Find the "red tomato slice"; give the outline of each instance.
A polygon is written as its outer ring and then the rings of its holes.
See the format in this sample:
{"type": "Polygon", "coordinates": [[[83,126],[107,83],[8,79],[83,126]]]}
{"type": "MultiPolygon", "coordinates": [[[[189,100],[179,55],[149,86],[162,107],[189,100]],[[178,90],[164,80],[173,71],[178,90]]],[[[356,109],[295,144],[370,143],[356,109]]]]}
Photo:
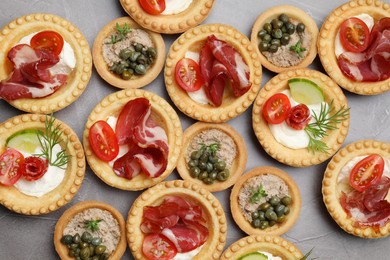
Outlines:
{"type": "Polygon", "coordinates": [[[61,53],[64,43],[63,37],[58,33],[54,31],[42,31],[33,36],[30,42],[31,47],[35,49],[42,49],[53,52],[57,55],[61,53]]]}
{"type": "Polygon", "coordinates": [[[24,157],[21,153],[16,150],[12,148],[8,148],[4,153],[0,155],[0,183],[6,186],[11,186],[19,180],[23,173],[23,168],[22,166],[24,162],[24,157]]]}
{"type": "Polygon", "coordinates": [[[28,181],[32,181],[40,179],[47,171],[48,169],[48,161],[49,160],[34,156],[30,156],[30,157],[25,158],[23,166],[24,171],[23,172],[23,177],[28,181]]]}
{"type": "Polygon", "coordinates": [[[262,112],[265,119],[268,123],[273,124],[279,124],[283,122],[287,117],[291,108],[291,105],[289,99],[285,94],[281,93],[277,93],[269,98],[265,103],[262,109],[262,112]]]}
{"type": "Polygon", "coordinates": [[[346,20],[341,24],[340,29],[340,39],[343,46],[346,50],[357,53],[362,52],[368,48],[370,40],[370,32],[366,24],[362,20],[355,17],[353,17],[346,20]]]}
{"type": "Polygon", "coordinates": [[[297,130],[301,130],[305,128],[308,124],[311,118],[310,111],[308,107],[304,104],[300,104],[291,108],[287,118],[286,119],[286,123],[291,127],[297,130]]]}
{"type": "Polygon", "coordinates": [[[183,89],[188,92],[192,92],[200,89],[203,85],[203,79],[201,75],[199,66],[194,60],[187,58],[183,58],[176,64],[175,71],[175,77],[176,81],[182,89],[183,89]]]}
{"type": "Polygon", "coordinates": [[[142,246],[143,254],[150,260],[166,260],[171,259],[176,256],[177,252],[177,250],[175,246],[168,238],[161,234],[151,234],[146,236],[145,237],[143,243],[143,248],[142,246]]]}
{"type": "Polygon", "coordinates": [[[148,13],[153,15],[157,15],[161,13],[165,10],[166,7],[165,0],[139,0],[139,2],[142,8],[148,13]]]}
{"type": "Polygon", "coordinates": [[[355,165],[351,171],[349,181],[351,186],[356,190],[362,192],[371,186],[377,184],[380,180],[382,176],[384,168],[384,160],[379,154],[373,154],[366,157],[361,160],[355,165]]]}
{"type": "Polygon", "coordinates": [[[92,148],[96,156],[102,160],[107,162],[113,160],[118,155],[119,151],[119,146],[117,138],[113,130],[110,126],[106,121],[101,120],[94,123],[91,127],[89,131],[89,141],[92,148]]]}

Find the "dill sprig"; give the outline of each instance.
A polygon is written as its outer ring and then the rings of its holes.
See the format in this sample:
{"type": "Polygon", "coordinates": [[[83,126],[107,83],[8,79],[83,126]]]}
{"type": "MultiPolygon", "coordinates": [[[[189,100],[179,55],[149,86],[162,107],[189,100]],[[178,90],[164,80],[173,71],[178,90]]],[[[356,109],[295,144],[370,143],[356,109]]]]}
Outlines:
{"type": "Polygon", "coordinates": [[[328,130],[334,130],[338,128],[337,125],[348,118],[349,114],[349,108],[345,108],[343,105],[339,110],[334,113],[335,109],[333,105],[333,99],[328,106],[322,104],[318,116],[314,110],[313,113],[313,117],[315,122],[311,123],[306,126],[304,130],[308,134],[309,138],[308,150],[313,153],[317,151],[319,152],[328,153],[329,148],[326,143],[320,140],[326,136],[328,130]]]}
{"type": "MultiPolygon", "coordinates": [[[[307,260],[309,256],[310,256],[314,248],[314,246],[309,252],[304,255],[305,256],[300,259],[301,260],[307,260]]],[[[318,259],[318,257],[314,258],[311,258],[311,260],[318,259]]]]}
{"type": "Polygon", "coordinates": [[[121,41],[125,38],[127,34],[131,32],[131,28],[126,23],[121,27],[117,22],[116,24],[116,29],[118,33],[118,34],[111,35],[111,43],[114,44],[120,41],[121,41]]]}
{"type": "Polygon", "coordinates": [[[299,39],[298,42],[294,45],[290,46],[290,50],[293,51],[298,54],[300,58],[303,58],[302,52],[307,50],[306,49],[306,48],[301,47],[301,42],[299,39]]]}
{"type": "Polygon", "coordinates": [[[51,166],[55,166],[65,170],[65,165],[67,164],[69,157],[64,150],[62,150],[56,154],[56,158],[54,161],[53,149],[55,145],[60,144],[61,140],[62,132],[59,125],[54,126],[55,119],[51,114],[50,119],[47,115],[45,118],[45,128],[44,132],[40,131],[37,132],[37,136],[41,146],[41,154],[36,155],[38,156],[46,158],[51,166]]]}
{"type": "Polygon", "coordinates": [[[257,190],[255,189],[251,190],[252,194],[250,198],[250,203],[258,203],[262,197],[266,197],[267,195],[267,193],[266,193],[262,184],[261,183],[257,190]]]}

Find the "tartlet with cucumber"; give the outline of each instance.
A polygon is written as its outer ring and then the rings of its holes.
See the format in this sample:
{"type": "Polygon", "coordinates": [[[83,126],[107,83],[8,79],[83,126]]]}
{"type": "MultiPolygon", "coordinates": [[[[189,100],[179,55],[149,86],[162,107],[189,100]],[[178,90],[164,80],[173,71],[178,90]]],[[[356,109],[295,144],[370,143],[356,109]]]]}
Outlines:
{"type": "Polygon", "coordinates": [[[348,132],[350,116],[347,100],[340,88],[334,81],[327,76],[317,71],[305,69],[282,72],[270,80],[259,93],[254,104],[252,116],[254,133],[266,152],[275,159],[285,164],[296,167],[305,167],[318,164],[328,159],[340,148],[345,139],[348,132]]]}
{"type": "Polygon", "coordinates": [[[84,178],[85,166],[85,160],[83,148],[77,136],[69,126],[52,116],[31,114],[25,114],[8,119],[0,125],[0,203],[14,212],[29,215],[45,214],[54,211],[68,203],[78,191],[84,178]]]}

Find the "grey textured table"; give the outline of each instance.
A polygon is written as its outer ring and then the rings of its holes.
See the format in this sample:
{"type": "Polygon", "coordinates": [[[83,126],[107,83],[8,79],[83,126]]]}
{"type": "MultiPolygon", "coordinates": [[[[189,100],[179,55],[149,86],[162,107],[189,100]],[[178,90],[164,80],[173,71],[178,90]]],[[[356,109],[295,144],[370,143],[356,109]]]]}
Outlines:
{"type": "MultiPolygon", "coordinates": [[[[270,165],[278,167],[289,173],[299,186],[302,197],[302,208],[297,223],[283,237],[294,243],[304,253],[314,247],[313,257],[324,259],[389,259],[390,251],[390,238],[375,240],[362,239],[348,234],[338,227],[328,213],[322,201],[321,186],[322,177],[328,161],[316,166],[300,169],[282,165],[266,154],[258,142],[253,132],[251,118],[252,106],[245,113],[229,122],[244,138],[248,151],[247,171],[257,166],[270,165]]],[[[106,185],[87,167],[83,183],[78,193],[70,203],[57,211],[46,215],[36,216],[27,216],[16,214],[0,206],[0,260],[9,260],[58,259],[53,244],[53,230],[57,220],[65,210],[79,201],[88,200],[96,200],[110,203],[120,211],[126,220],[129,209],[135,199],[141,192],[122,191],[106,185]]],[[[0,27],[4,26],[17,17],[31,13],[50,13],[58,15],[70,21],[81,30],[91,46],[99,30],[112,20],[126,15],[118,0],[0,0],[0,27]]],[[[289,0],[280,1],[244,0],[216,0],[212,12],[204,23],[223,23],[232,25],[249,37],[253,23],[258,15],[273,5],[290,4],[303,9],[313,17],[319,27],[329,13],[344,2],[335,0],[329,1],[289,0]]],[[[374,139],[390,142],[390,92],[375,96],[360,96],[345,91],[351,110],[351,122],[346,144],[362,139],[374,139]]],[[[56,117],[70,125],[81,140],[85,122],[90,112],[97,103],[106,96],[119,90],[104,82],[94,70],[88,87],[79,99],[67,108],[55,113],[56,117]]],[[[227,246],[245,236],[232,219],[229,204],[230,189],[215,194],[223,205],[228,223],[227,246]]],[[[160,73],[159,77],[143,89],[156,93],[171,102],[164,86],[163,73],[160,73]]],[[[5,102],[0,100],[0,123],[22,113],[5,102]]],[[[177,110],[181,119],[183,130],[195,122],[177,110]]],[[[178,35],[164,35],[167,51],[178,35]]],[[[275,75],[264,68],[262,86],[275,75]]],[[[324,72],[318,58],[318,56],[310,68],[324,72]]],[[[179,175],[174,171],[167,180],[180,179],[179,175]]],[[[122,259],[133,259],[128,248],[122,259]]]]}

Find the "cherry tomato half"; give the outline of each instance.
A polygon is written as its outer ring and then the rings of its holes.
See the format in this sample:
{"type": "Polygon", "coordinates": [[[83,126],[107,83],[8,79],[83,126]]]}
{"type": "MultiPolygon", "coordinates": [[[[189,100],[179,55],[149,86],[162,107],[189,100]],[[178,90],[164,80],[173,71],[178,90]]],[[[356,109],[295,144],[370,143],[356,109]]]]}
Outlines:
{"type": "Polygon", "coordinates": [[[19,180],[23,173],[23,168],[22,166],[24,162],[24,157],[21,153],[16,150],[12,148],[8,148],[4,153],[0,155],[0,183],[6,186],[10,186],[17,182],[19,180]]]}
{"type": "Polygon", "coordinates": [[[361,160],[355,165],[351,171],[349,181],[351,186],[356,190],[362,192],[371,186],[379,182],[382,176],[384,168],[384,160],[379,154],[373,154],[366,157],[361,160]]]}
{"type": "Polygon", "coordinates": [[[341,24],[340,29],[340,39],[343,46],[346,50],[353,52],[358,52],[356,53],[362,52],[368,48],[370,39],[370,34],[369,30],[367,26],[360,18],[353,17],[346,20],[341,24]]]}
{"type": "Polygon", "coordinates": [[[288,125],[294,129],[299,130],[301,130],[305,128],[308,124],[311,118],[310,111],[308,107],[304,104],[300,104],[290,109],[290,111],[286,120],[287,125],[288,125]]]}
{"type": "Polygon", "coordinates": [[[32,181],[40,179],[47,171],[48,169],[48,160],[46,159],[35,156],[31,156],[25,158],[23,166],[24,171],[23,172],[23,177],[28,181],[32,181]]]}
{"type": "Polygon", "coordinates": [[[183,58],[176,64],[175,71],[175,77],[176,81],[182,89],[183,89],[188,92],[192,92],[200,89],[203,85],[203,79],[201,75],[199,66],[194,60],[187,58],[183,58]]]}
{"type": "Polygon", "coordinates": [[[291,108],[291,105],[289,99],[285,94],[281,93],[277,93],[269,98],[265,103],[263,106],[262,111],[264,117],[267,122],[271,124],[279,124],[283,122],[287,117],[291,108]]]}
{"type": "Polygon", "coordinates": [[[117,138],[112,128],[106,121],[101,120],[94,123],[91,127],[89,131],[89,141],[92,149],[97,157],[106,162],[113,160],[118,155],[119,151],[119,146],[117,138]]]}
{"type": "Polygon", "coordinates": [[[139,2],[141,6],[144,10],[146,12],[153,15],[157,15],[161,13],[165,10],[166,7],[165,0],[139,0],[139,2]]]}
{"type": "Polygon", "coordinates": [[[168,238],[161,234],[151,234],[149,235],[148,235],[144,238],[142,250],[144,255],[150,260],[165,260],[172,259],[177,253],[177,249],[175,246],[168,238]]]}
{"type": "Polygon", "coordinates": [[[34,49],[42,49],[53,52],[57,55],[61,53],[64,43],[63,37],[58,33],[54,31],[42,31],[33,36],[30,42],[31,47],[34,49]]]}

